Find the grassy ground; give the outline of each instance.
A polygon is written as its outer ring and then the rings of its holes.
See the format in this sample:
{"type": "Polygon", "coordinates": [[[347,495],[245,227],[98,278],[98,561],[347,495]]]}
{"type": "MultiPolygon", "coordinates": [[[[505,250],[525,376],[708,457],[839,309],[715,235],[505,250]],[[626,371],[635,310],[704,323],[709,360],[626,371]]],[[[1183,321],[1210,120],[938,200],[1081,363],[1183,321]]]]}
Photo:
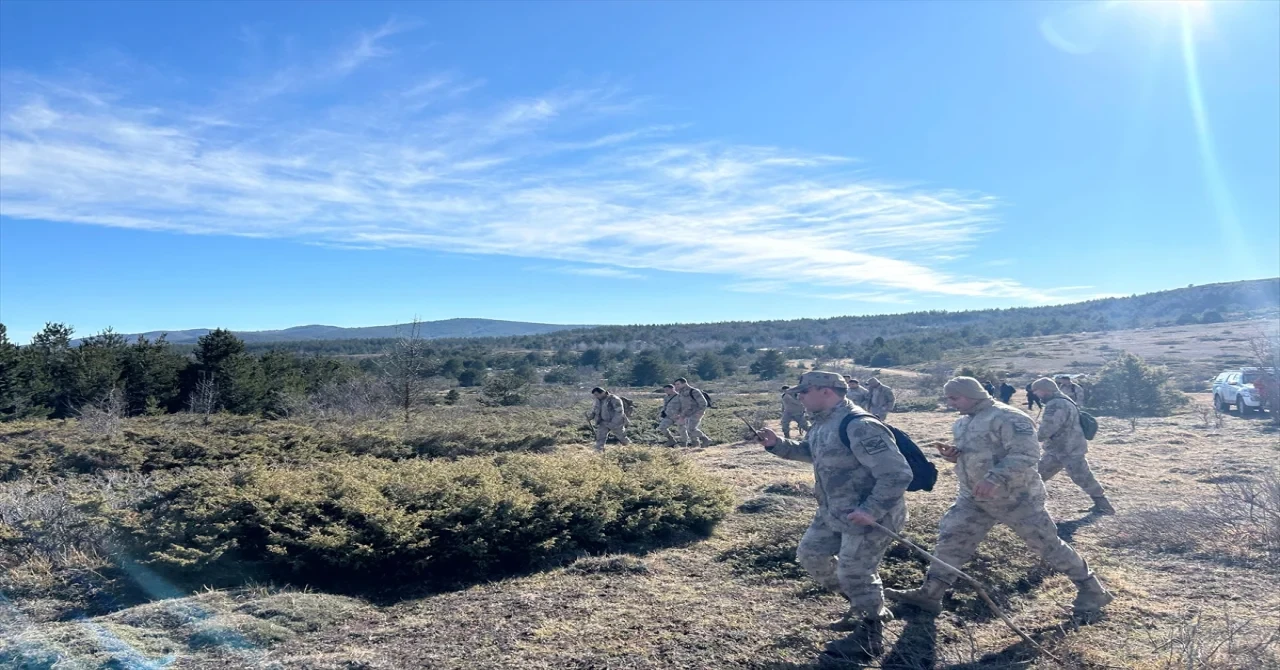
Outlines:
{"type": "MultiPolygon", "coordinates": [[[[794,548],[814,509],[810,468],[772,457],[743,437],[736,413],[761,422],[776,420],[774,394],[724,391],[708,421],[708,431],[724,443],[686,452],[687,458],[733,488],[738,508],[705,540],[635,554],[587,557],[532,573],[451,591],[429,593],[411,584],[389,583],[356,596],[265,584],[197,592],[182,591],[136,564],[117,565],[89,553],[48,551],[4,557],[0,588],[0,667],[53,668],[665,668],[810,668],[833,633],[825,627],[843,611],[841,598],[817,590],[794,563],[794,548]]],[[[1065,613],[1075,592],[1069,581],[1048,571],[1008,532],[997,528],[968,567],[1022,626],[1072,668],[1276,668],[1280,628],[1280,567],[1273,543],[1278,533],[1226,512],[1243,508],[1237,492],[1264,482],[1280,451],[1280,434],[1262,420],[1201,414],[1208,396],[1195,395],[1196,407],[1172,417],[1130,423],[1104,418],[1089,457],[1120,513],[1114,517],[1087,517],[1088,498],[1062,476],[1049,483],[1050,506],[1063,534],[1086,557],[1118,597],[1102,620],[1085,627],[1070,626],[1065,613]]],[[[934,621],[905,612],[889,626],[888,652],[877,668],[1054,668],[1036,656],[965,587],[949,596],[944,614],[934,621]]],[[[952,467],[940,462],[941,478],[934,493],[911,493],[908,535],[928,548],[934,544],[937,520],[955,495],[952,467]]],[[[148,435],[185,431],[189,442],[226,452],[230,445],[259,444],[224,425],[216,430],[147,418],[126,429],[148,435]]],[[[0,436],[11,451],[40,462],[41,446],[94,440],[69,423],[35,436],[19,429],[0,436]]],[[[539,424],[557,437],[557,451],[587,450],[586,438],[572,429],[579,398],[546,408],[539,424]]],[[[920,440],[948,436],[953,413],[921,411],[896,415],[894,423],[920,440]]],[[[104,479],[76,478],[82,488],[113,487],[124,498],[165,474],[129,467],[104,479]]],[[[925,566],[902,548],[893,548],[882,570],[887,586],[915,586],[925,566]]],[[[58,504],[40,499],[30,477],[3,484],[0,506],[58,504]]],[[[315,428],[298,423],[245,428],[246,434],[303,434],[315,428]]],[[[521,424],[524,413],[483,414],[493,423],[521,424]]],[[[646,413],[655,414],[656,397],[641,396],[646,413]]]]}

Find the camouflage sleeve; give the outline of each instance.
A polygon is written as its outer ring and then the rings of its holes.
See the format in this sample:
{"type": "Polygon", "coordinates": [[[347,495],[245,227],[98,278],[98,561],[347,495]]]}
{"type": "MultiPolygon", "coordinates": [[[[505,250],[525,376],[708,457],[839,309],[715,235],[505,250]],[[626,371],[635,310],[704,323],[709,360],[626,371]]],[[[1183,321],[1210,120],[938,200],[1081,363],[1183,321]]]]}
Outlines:
{"type": "Polygon", "coordinates": [[[875,480],[873,489],[861,505],[861,509],[876,519],[881,518],[902,499],[907,487],[914,477],[910,466],[896,445],[892,434],[884,427],[876,423],[860,420],[852,422],[848,428],[848,436],[852,453],[859,463],[870,470],[875,480]]]}
{"type": "Polygon", "coordinates": [[[701,412],[707,409],[707,403],[706,398],[700,390],[691,393],[691,396],[695,404],[694,412],[701,412]]]}
{"type": "Polygon", "coordinates": [[[990,471],[986,474],[985,479],[1001,486],[1007,485],[1015,475],[1027,470],[1036,469],[1040,459],[1040,447],[1036,437],[1034,425],[1029,417],[1019,413],[1001,420],[999,428],[999,438],[1006,449],[1006,455],[994,463],[990,471]]]}
{"type": "Polygon", "coordinates": [[[1051,401],[1045,406],[1036,437],[1041,442],[1046,442],[1059,433],[1070,413],[1065,405],[1065,401],[1051,401]]]}
{"type": "Polygon", "coordinates": [[[812,452],[808,440],[802,441],[785,439],[781,439],[772,447],[766,447],[766,450],[775,455],[787,460],[791,460],[809,463],[813,462],[812,452]]]}
{"type": "Polygon", "coordinates": [[[892,389],[886,386],[884,389],[884,400],[883,407],[888,410],[894,410],[896,399],[892,389]]]}

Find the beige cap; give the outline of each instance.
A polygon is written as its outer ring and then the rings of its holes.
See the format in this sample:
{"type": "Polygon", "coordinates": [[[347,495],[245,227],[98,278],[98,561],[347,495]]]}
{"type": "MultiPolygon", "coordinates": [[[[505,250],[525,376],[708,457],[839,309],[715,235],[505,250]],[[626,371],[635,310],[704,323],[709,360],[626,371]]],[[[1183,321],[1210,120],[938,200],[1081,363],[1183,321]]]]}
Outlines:
{"type": "Polygon", "coordinates": [[[984,389],[979,381],[972,377],[962,376],[951,379],[944,386],[944,394],[982,400],[991,398],[990,394],[984,389]]]}
{"type": "Polygon", "coordinates": [[[849,388],[847,383],[841,374],[827,371],[811,371],[803,374],[800,378],[799,384],[791,389],[790,391],[794,393],[799,393],[807,390],[811,388],[822,388],[820,387],[846,390],[849,388]]]}

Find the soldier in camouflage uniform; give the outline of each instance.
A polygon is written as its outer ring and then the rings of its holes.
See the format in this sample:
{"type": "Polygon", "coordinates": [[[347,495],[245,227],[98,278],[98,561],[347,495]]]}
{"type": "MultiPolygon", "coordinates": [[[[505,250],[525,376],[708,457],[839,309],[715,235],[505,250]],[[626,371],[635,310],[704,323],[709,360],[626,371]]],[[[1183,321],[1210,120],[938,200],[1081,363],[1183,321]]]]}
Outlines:
{"type": "Polygon", "coordinates": [[[1047,481],[1064,469],[1073,482],[1095,501],[1091,512],[1099,514],[1114,514],[1115,510],[1106,497],[1103,489],[1093,474],[1086,457],[1088,444],[1079,421],[1079,410],[1075,403],[1064,395],[1054,381],[1048,378],[1041,378],[1032,383],[1032,391],[1045,403],[1037,436],[1044,450],[1037,469],[1043,481],[1047,481]]]}
{"type": "Polygon", "coordinates": [[[602,451],[608,435],[612,432],[619,442],[624,445],[629,444],[630,440],[626,435],[626,425],[630,422],[625,413],[621,398],[601,388],[597,387],[592,389],[591,393],[595,400],[592,410],[587,415],[588,421],[595,427],[596,437],[595,447],[596,451],[602,451]]]}
{"type": "MultiPolygon", "coordinates": [[[[1021,411],[997,402],[971,377],[956,377],[943,386],[947,402],[964,415],[953,425],[954,444],[935,445],[945,459],[956,464],[959,496],[940,521],[935,556],[960,570],[996,523],[1005,524],[1053,568],[1073,579],[1079,591],[1072,606],[1076,614],[1086,616],[1097,612],[1113,599],[1075,550],[1057,536],[1057,528],[1045,507],[1045,488],[1036,468],[1041,454],[1031,419],[1021,411]]],[[[935,613],[941,612],[943,592],[956,580],[956,575],[931,564],[923,587],[906,591],[886,590],[887,597],[935,613]]]]}
{"type": "Polygon", "coordinates": [[[672,384],[666,384],[663,388],[665,395],[657,429],[666,439],[665,445],[669,447],[677,446],[676,438],[672,433],[673,429],[678,430],[682,436],[681,443],[686,443],[688,438],[683,417],[679,415],[680,401],[679,395],[672,384]]]}
{"type": "Polygon", "coordinates": [[[785,459],[813,463],[818,511],[799,544],[797,560],[819,584],[847,597],[851,608],[836,628],[853,631],[848,637],[829,644],[826,653],[839,657],[871,658],[883,653],[883,621],[892,617],[885,608],[878,567],[893,538],[869,525],[875,521],[898,533],[908,518],[904,494],[913,472],[896,445],[893,435],[883,424],[845,398],[848,386],[840,374],[818,371],[805,373],[794,391],[814,420],[805,441],[781,440],[769,429],[760,430],[759,440],[769,452],[785,459]],[[839,434],[843,420],[852,413],[857,417],[847,425],[847,447],[839,434]]]}
{"type": "Polygon", "coordinates": [[[849,390],[847,398],[857,405],[865,410],[868,406],[869,396],[869,392],[865,387],[861,386],[859,380],[846,375],[846,380],[849,385],[849,390]]]}
{"type": "Polygon", "coordinates": [[[867,403],[864,407],[877,418],[884,422],[888,414],[894,409],[896,400],[892,389],[881,383],[878,379],[873,377],[867,381],[867,403]]]}
{"type": "Polygon", "coordinates": [[[1074,383],[1069,375],[1060,375],[1057,379],[1056,383],[1062,395],[1072,400],[1078,406],[1084,403],[1084,388],[1074,383]]]}
{"type": "Polygon", "coordinates": [[[673,381],[673,386],[677,390],[680,401],[679,415],[683,417],[686,434],[686,446],[694,446],[694,441],[703,446],[708,446],[712,444],[711,438],[700,429],[700,424],[708,405],[706,397],[700,389],[690,386],[685,378],[680,378],[673,381]]]}
{"type": "Polygon", "coordinates": [[[799,431],[804,432],[809,431],[809,424],[806,418],[806,410],[796,394],[790,390],[790,386],[783,386],[781,398],[782,406],[781,426],[783,433],[784,439],[790,439],[790,433],[791,423],[795,423],[799,431]]]}

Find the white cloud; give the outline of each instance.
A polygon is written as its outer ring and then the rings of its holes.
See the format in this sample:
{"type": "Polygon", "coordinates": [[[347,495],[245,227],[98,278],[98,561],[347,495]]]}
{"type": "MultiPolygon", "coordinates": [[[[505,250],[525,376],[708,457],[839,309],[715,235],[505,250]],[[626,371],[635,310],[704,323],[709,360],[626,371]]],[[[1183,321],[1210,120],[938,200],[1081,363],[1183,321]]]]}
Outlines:
{"type": "MultiPolygon", "coordinates": [[[[1056,294],[1008,280],[956,275],[930,266],[941,259],[960,257],[995,227],[995,197],[868,178],[849,158],[766,147],[672,139],[685,128],[636,122],[638,99],[610,86],[556,90],[481,106],[462,106],[461,94],[481,81],[418,71],[374,101],[310,111],[305,118],[273,114],[271,106],[251,104],[213,112],[96,95],[27,78],[8,80],[0,107],[0,213],[7,217],[202,234],[275,237],[348,248],[410,247],[594,264],[573,273],[629,279],[642,270],[723,274],[737,291],[790,283],[853,301],[901,301],[908,295],[991,296],[1029,302],[1061,300],[1056,294]]],[[[382,41],[408,27],[389,22],[328,59],[328,76],[341,76],[375,59],[392,58],[382,41]]],[[[314,72],[273,89],[282,96],[317,76],[314,72]]]]}
{"type": "Polygon", "coordinates": [[[643,275],[633,272],[612,267],[585,267],[563,266],[554,269],[554,271],[565,274],[572,274],[593,277],[620,279],[644,279],[643,275]]]}

